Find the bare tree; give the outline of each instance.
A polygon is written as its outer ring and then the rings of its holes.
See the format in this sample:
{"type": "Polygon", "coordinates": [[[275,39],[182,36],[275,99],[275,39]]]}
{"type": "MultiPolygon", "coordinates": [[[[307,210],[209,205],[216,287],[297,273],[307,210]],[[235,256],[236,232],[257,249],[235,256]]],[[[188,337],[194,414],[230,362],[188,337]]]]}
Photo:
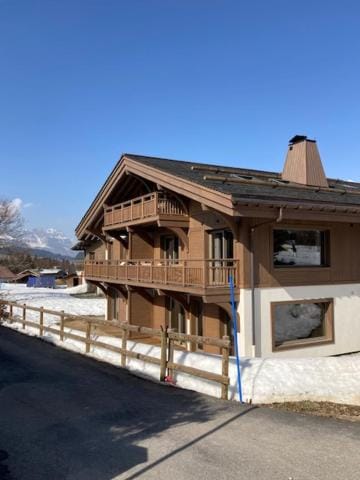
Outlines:
{"type": "Polygon", "coordinates": [[[10,200],[0,199],[0,247],[5,247],[14,240],[21,240],[23,221],[19,207],[15,202],[10,200]]]}

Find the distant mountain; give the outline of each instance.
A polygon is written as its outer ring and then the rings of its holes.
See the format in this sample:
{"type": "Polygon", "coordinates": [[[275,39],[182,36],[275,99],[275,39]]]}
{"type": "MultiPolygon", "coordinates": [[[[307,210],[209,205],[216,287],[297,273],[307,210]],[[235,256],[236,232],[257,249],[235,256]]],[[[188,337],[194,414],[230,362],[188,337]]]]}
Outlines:
{"type": "Polygon", "coordinates": [[[72,240],[61,232],[49,227],[48,229],[34,229],[25,231],[22,241],[31,249],[46,251],[64,256],[75,257],[77,253],[71,250],[75,240],[72,240]]]}
{"type": "Polygon", "coordinates": [[[63,233],[52,228],[44,229],[37,228],[33,229],[28,229],[24,231],[21,240],[16,239],[8,240],[8,247],[10,246],[22,249],[30,250],[31,254],[39,256],[55,258],[75,258],[79,252],[73,251],[71,249],[75,241],[63,234],[63,233]]]}

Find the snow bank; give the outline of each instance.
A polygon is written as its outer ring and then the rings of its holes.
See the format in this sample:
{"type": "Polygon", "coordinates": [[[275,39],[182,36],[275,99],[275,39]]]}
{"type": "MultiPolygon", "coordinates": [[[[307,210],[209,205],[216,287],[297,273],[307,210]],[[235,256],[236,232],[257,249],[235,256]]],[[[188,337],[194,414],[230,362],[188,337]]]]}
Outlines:
{"type": "MultiPolygon", "coordinates": [[[[266,403],[309,400],[314,401],[328,401],[347,404],[360,405],[360,355],[349,355],[341,357],[290,359],[283,358],[277,359],[242,358],[241,363],[243,394],[244,401],[255,403],[266,403]]],[[[221,357],[210,354],[174,351],[174,361],[178,363],[221,374],[221,357]]],[[[216,383],[181,373],[176,373],[174,379],[177,386],[220,398],[222,388],[216,383]]],[[[159,366],[151,364],[135,359],[127,359],[127,368],[137,374],[158,381],[159,377],[159,366]]],[[[47,333],[41,338],[64,348],[84,354],[85,346],[82,342],[68,339],[61,343],[58,336],[47,333]]],[[[120,366],[120,354],[108,351],[99,347],[92,346],[89,355],[102,361],[108,362],[116,366],[120,366]]],[[[127,346],[129,350],[155,357],[160,358],[160,350],[159,346],[137,343],[129,340],[127,346]]],[[[229,373],[230,378],[229,399],[238,401],[236,381],[236,364],[234,358],[230,358],[229,373]]],[[[93,335],[93,339],[120,347],[122,339],[111,337],[93,335]]],[[[12,328],[33,336],[38,336],[38,329],[27,328],[23,331],[20,324],[3,323],[7,327],[12,328]]],[[[78,335],[85,334],[65,327],[65,331],[72,331],[78,335]]]]}
{"type": "MultiPolygon", "coordinates": [[[[255,403],[267,403],[304,400],[323,401],[360,405],[360,355],[349,355],[341,357],[299,358],[242,358],[241,363],[243,390],[243,399],[255,403]]],[[[5,289],[0,290],[1,295],[6,289],[7,299],[55,310],[64,310],[68,313],[80,315],[102,315],[105,310],[105,299],[80,299],[69,296],[69,290],[28,289],[23,286],[6,285],[5,289]]],[[[221,374],[221,357],[213,354],[174,351],[174,362],[221,374]]],[[[175,381],[177,386],[220,398],[221,386],[212,382],[181,373],[175,373],[175,381]]],[[[127,359],[127,367],[133,372],[157,380],[159,379],[159,367],[136,359],[127,359]]],[[[47,333],[41,338],[64,348],[84,354],[85,348],[84,343],[68,339],[61,343],[58,336],[47,333]]],[[[120,354],[92,346],[89,356],[120,366],[120,354]]],[[[129,340],[126,347],[130,350],[154,357],[160,358],[160,347],[146,344],[136,343],[129,340]]],[[[229,368],[230,383],[229,399],[237,400],[236,373],[235,359],[231,357],[229,368]]],[[[30,335],[38,336],[38,329],[28,327],[24,331],[19,323],[4,323],[4,325],[30,335]]],[[[116,346],[121,347],[121,339],[93,334],[92,338],[116,346]]],[[[45,315],[44,320],[45,325],[56,325],[58,318],[45,315]]],[[[75,333],[80,336],[85,336],[83,332],[66,327],[65,331],[75,333]]],[[[38,313],[28,311],[28,318],[38,319],[38,313]]]]}

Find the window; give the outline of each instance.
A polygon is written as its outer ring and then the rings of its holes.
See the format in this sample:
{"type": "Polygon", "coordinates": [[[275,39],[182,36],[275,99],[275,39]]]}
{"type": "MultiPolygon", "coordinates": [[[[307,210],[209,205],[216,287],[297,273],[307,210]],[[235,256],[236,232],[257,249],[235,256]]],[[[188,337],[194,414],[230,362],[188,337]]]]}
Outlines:
{"type": "Polygon", "coordinates": [[[210,271],[209,280],[212,285],[221,285],[228,284],[229,280],[229,275],[233,273],[232,268],[234,264],[232,260],[234,252],[233,245],[234,241],[232,232],[228,230],[218,230],[210,232],[210,244],[211,262],[209,262],[210,271]]]}
{"type": "Polygon", "coordinates": [[[233,259],[233,236],[231,231],[225,230],[217,230],[219,231],[214,231],[210,233],[211,243],[211,258],[214,259],[228,259],[226,258],[233,259]]]}
{"type": "MultiPolygon", "coordinates": [[[[199,336],[203,336],[204,335],[203,326],[203,311],[202,304],[199,302],[194,302],[193,307],[193,311],[195,318],[195,334],[199,336]]],[[[203,345],[204,344],[200,343],[195,346],[199,350],[203,350],[203,345]]]]}
{"type": "Polygon", "coordinates": [[[162,236],[161,239],[161,247],[162,253],[164,258],[168,260],[178,260],[179,258],[179,238],[176,236],[162,236]]]}
{"type": "Polygon", "coordinates": [[[119,320],[119,305],[118,301],[119,297],[119,293],[115,289],[111,289],[111,291],[109,299],[110,304],[109,307],[109,320],[119,320]]]}
{"type": "Polygon", "coordinates": [[[180,333],[186,333],[185,316],[185,312],[183,306],[178,302],[171,297],[166,297],[166,306],[167,310],[168,318],[167,324],[169,328],[174,329],[180,333]]]}
{"type": "Polygon", "coordinates": [[[324,266],[328,266],[328,242],[329,232],[325,230],[301,230],[293,229],[289,230],[281,229],[273,229],[273,263],[275,267],[297,267],[324,266]]]}
{"type": "Polygon", "coordinates": [[[107,243],[107,258],[108,260],[112,260],[113,256],[113,244],[112,242],[110,243],[111,242],[107,243]]]}
{"type": "Polygon", "coordinates": [[[279,350],[286,348],[302,347],[316,343],[329,342],[333,341],[333,304],[332,300],[320,300],[304,301],[272,303],[272,310],[273,344],[273,350],[279,350]]]}

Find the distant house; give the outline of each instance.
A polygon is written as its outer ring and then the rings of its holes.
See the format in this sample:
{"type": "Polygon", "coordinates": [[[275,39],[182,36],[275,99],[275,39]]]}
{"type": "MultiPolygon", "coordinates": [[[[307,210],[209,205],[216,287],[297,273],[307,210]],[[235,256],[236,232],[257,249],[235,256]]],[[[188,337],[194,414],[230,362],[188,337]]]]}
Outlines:
{"type": "Polygon", "coordinates": [[[76,272],[77,273],[72,273],[68,275],[64,279],[65,282],[67,287],[70,288],[77,286],[82,284],[83,280],[83,277],[82,272],[76,272]]]}
{"type": "Polygon", "coordinates": [[[37,277],[40,275],[34,270],[32,270],[28,269],[21,272],[17,275],[16,276],[14,280],[15,283],[25,283],[27,284],[29,280],[29,278],[33,277],[37,277]]]}
{"type": "Polygon", "coordinates": [[[56,268],[52,269],[43,269],[39,271],[35,270],[26,270],[20,273],[16,278],[16,283],[26,283],[28,288],[29,287],[55,288],[57,279],[64,278],[67,276],[66,272],[61,269],[56,268]]]}
{"type": "Polygon", "coordinates": [[[5,283],[15,281],[13,280],[17,277],[16,276],[8,267],[4,266],[0,266],[0,283],[5,283]]]}
{"type": "Polygon", "coordinates": [[[57,268],[50,268],[48,269],[41,269],[39,272],[40,276],[53,276],[55,279],[64,278],[67,276],[67,272],[64,270],[57,268]]]}

